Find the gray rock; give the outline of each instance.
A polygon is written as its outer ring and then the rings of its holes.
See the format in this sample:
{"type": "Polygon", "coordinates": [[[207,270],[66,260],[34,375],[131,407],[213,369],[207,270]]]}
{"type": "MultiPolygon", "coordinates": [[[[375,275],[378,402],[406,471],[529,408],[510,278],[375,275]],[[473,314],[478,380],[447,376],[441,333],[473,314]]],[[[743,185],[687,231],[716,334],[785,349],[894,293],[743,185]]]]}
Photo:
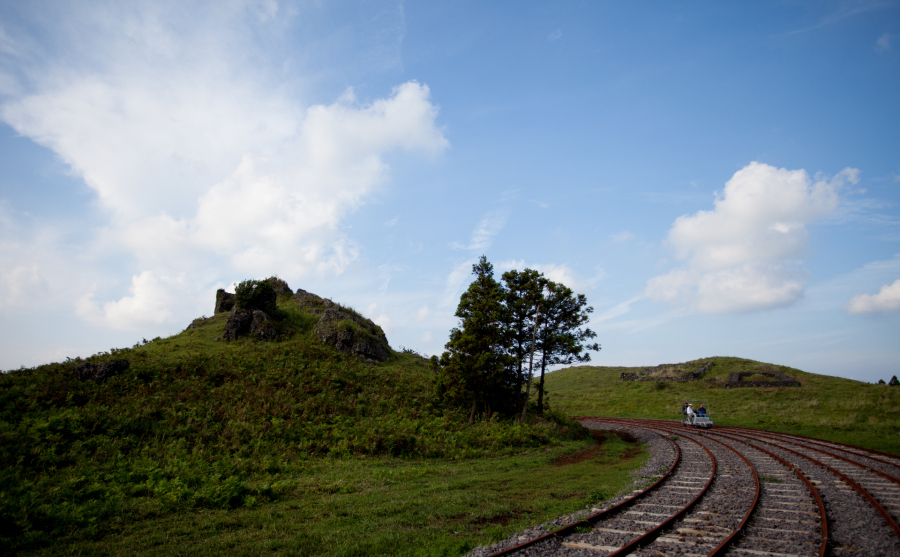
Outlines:
{"type": "Polygon", "coordinates": [[[260,340],[272,340],[276,338],[277,334],[277,330],[275,327],[274,322],[265,312],[258,310],[252,310],[252,320],[250,326],[250,333],[260,340]]]}
{"type": "Polygon", "coordinates": [[[78,379],[92,381],[96,383],[101,383],[129,368],[130,362],[124,359],[114,359],[100,364],[85,362],[78,365],[73,374],[78,379]]]}
{"type": "Polygon", "coordinates": [[[253,316],[252,311],[240,310],[235,306],[229,316],[225,326],[222,338],[226,340],[234,340],[248,334],[253,320],[253,316]]]}
{"type": "Polygon", "coordinates": [[[272,286],[277,296],[278,295],[292,295],[293,293],[291,289],[285,281],[281,279],[276,276],[272,276],[264,281],[267,282],[272,286]]]}
{"type": "Polygon", "coordinates": [[[214,313],[215,314],[231,311],[235,304],[235,294],[228,293],[223,289],[218,289],[216,295],[216,301],[214,313]]]}
{"type": "Polygon", "coordinates": [[[356,355],[365,360],[385,361],[390,355],[388,342],[381,328],[371,321],[344,309],[325,309],[316,326],[315,333],[321,342],[331,345],[340,352],[356,355]]]}

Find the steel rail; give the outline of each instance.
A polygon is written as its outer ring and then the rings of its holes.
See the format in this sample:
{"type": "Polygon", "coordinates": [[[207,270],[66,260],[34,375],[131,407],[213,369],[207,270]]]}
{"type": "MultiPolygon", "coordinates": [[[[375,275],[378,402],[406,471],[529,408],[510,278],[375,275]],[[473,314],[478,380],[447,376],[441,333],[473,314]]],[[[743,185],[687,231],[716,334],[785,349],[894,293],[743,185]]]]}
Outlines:
{"type": "MultiPolygon", "coordinates": [[[[816,446],[828,449],[836,449],[855,456],[869,459],[882,464],[896,468],[900,471],[900,463],[895,463],[875,457],[870,454],[863,454],[849,450],[843,447],[852,447],[864,452],[868,449],[842,444],[837,444],[842,447],[833,447],[826,443],[834,443],[827,440],[824,444],[821,440],[814,438],[777,432],[764,432],[777,438],[785,437],[791,439],[799,439],[816,446]]],[[[751,428],[736,428],[743,429],[760,432],[764,430],[758,430],[751,428]]],[[[900,478],[893,478],[894,483],[900,483],[900,478]]],[[[737,426],[721,426],[734,429],[737,426]]],[[[797,446],[805,446],[798,444],[794,443],[797,446]]]]}
{"type": "Polygon", "coordinates": [[[707,492],[711,486],[716,476],[717,463],[713,454],[702,443],[696,442],[708,455],[711,461],[711,471],[709,479],[700,492],[686,505],[683,508],[660,524],[613,552],[608,554],[606,557],[619,557],[627,555],[636,550],[651,543],[662,534],[663,531],[693,508],[696,504],[707,492]]]}
{"type": "Polygon", "coordinates": [[[664,436],[660,436],[671,444],[675,451],[675,458],[669,469],[655,482],[636,495],[632,496],[608,509],[601,511],[582,520],[574,522],[551,532],[542,535],[517,545],[488,555],[487,557],[498,557],[505,556],[543,541],[564,536],[581,527],[590,527],[592,523],[622,511],[637,501],[655,490],[670,476],[681,461],[681,450],[675,442],[664,436]]]}
{"type": "MultiPolygon", "coordinates": [[[[772,457],[790,469],[804,484],[815,499],[819,511],[822,534],[822,540],[819,551],[819,557],[824,557],[827,551],[828,537],[828,527],[827,516],[823,500],[815,487],[799,469],[781,457],[761,447],[752,444],[748,441],[730,436],[717,431],[710,434],[727,438],[737,442],[743,443],[772,457]]],[[[619,425],[624,425],[635,421],[641,423],[647,422],[656,423],[662,422],[666,425],[660,426],[670,428],[676,431],[680,430],[671,421],[647,419],[630,419],[614,418],[608,420],[619,425]]],[[[725,544],[723,544],[707,556],[721,555],[720,548],[724,552],[725,544]]],[[[607,421],[607,419],[599,418],[583,417],[582,419],[597,421],[607,421]]]]}
{"type": "Polygon", "coordinates": [[[783,446],[779,446],[774,442],[758,439],[748,434],[743,434],[758,442],[766,443],[773,446],[801,457],[827,469],[832,473],[840,478],[868,500],[876,510],[886,520],[888,524],[894,531],[897,536],[900,537],[900,527],[893,518],[869,492],[855,481],[836,469],[807,455],[783,446]]]}
{"type": "Polygon", "coordinates": [[[824,557],[827,551],[828,537],[828,527],[827,516],[823,500],[815,487],[807,477],[796,467],[778,455],[761,447],[750,444],[748,441],[736,438],[720,432],[712,434],[730,439],[736,442],[742,443],[771,457],[785,466],[795,474],[804,484],[815,499],[819,511],[822,536],[822,541],[820,545],[819,557],[824,557]]]}
{"type": "MultiPolygon", "coordinates": [[[[723,555],[734,538],[741,534],[746,524],[750,519],[758,504],[761,488],[755,467],[746,459],[746,457],[732,447],[718,441],[717,442],[731,451],[741,458],[750,470],[754,479],[755,489],[753,501],[737,528],[732,531],[707,557],[718,557],[723,555]]],[[[671,425],[657,425],[656,427],[669,431],[670,434],[679,429],[671,425]]],[[[703,443],[693,438],[691,439],[707,449],[703,443]]],[[[609,420],[611,421],[606,423],[615,423],[620,424],[624,422],[609,420]]]]}
{"type": "MultiPolygon", "coordinates": [[[[817,441],[825,441],[829,443],[849,448],[872,453],[900,461],[900,455],[893,454],[871,449],[861,447],[840,442],[819,439],[803,435],[774,432],[782,435],[817,441]]],[[[766,430],[746,427],[745,429],[756,431],[761,431],[765,432],[766,430]]],[[[896,464],[891,462],[885,462],[889,465],[900,467],[900,464],[896,464]]],[[[736,427],[734,426],[717,426],[720,427],[736,427]]]]}
{"type": "MultiPolygon", "coordinates": [[[[772,439],[784,443],[814,451],[821,453],[848,463],[870,472],[874,473],[895,484],[900,485],[900,480],[881,471],[877,470],[858,462],[812,447],[791,442],[776,436],[760,433],[759,430],[753,430],[754,433],[745,435],[772,439]]],[[[739,431],[743,429],[731,426],[724,426],[729,430],[735,430],[739,431]]]]}
{"type": "Polygon", "coordinates": [[[761,488],[757,472],[755,468],[745,456],[732,447],[720,441],[716,441],[721,445],[727,448],[741,458],[750,470],[754,479],[755,487],[754,499],[739,525],[706,557],[719,557],[724,555],[730,543],[738,536],[742,533],[744,528],[756,509],[759,501],[761,488]]]}

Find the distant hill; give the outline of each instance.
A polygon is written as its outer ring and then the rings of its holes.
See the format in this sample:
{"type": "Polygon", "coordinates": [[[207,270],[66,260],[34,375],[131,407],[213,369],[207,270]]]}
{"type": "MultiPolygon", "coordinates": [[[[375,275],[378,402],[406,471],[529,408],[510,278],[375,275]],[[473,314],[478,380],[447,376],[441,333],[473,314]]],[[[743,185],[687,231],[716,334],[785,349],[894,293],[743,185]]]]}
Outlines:
{"type": "Polygon", "coordinates": [[[675,375],[713,363],[698,379],[687,382],[621,381],[621,373],[640,373],[641,368],[583,366],[558,370],[546,376],[547,389],[555,408],[574,415],[670,419],[679,419],[682,399],[706,399],[709,403],[711,415],[717,424],[759,428],[824,438],[893,453],[900,454],[900,387],[870,384],[843,378],[819,375],[792,368],[732,357],[714,357],[646,370],[645,375],[675,375]],[[725,388],[730,375],[735,372],[747,373],[742,379],[757,383],[773,379],[760,374],[764,372],[780,372],[799,381],[801,387],[755,387],[725,388]]]}

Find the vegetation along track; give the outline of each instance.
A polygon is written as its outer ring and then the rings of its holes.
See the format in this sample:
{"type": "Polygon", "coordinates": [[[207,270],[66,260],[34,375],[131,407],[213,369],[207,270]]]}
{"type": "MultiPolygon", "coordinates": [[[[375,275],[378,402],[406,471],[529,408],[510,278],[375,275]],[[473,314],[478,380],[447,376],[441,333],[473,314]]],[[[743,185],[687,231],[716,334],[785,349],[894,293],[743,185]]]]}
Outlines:
{"type": "Polygon", "coordinates": [[[666,556],[707,557],[723,555],[745,557],[900,556],[900,458],[893,455],[806,437],[735,427],[718,427],[703,432],[674,421],[582,417],[581,422],[589,428],[626,430],[637,436],[660,436],[677,445],[677,452],[667,472],[652,485],[631,494],[609,508],[548,533],[515,537],[472,555],[561,556],[666,556]]]}

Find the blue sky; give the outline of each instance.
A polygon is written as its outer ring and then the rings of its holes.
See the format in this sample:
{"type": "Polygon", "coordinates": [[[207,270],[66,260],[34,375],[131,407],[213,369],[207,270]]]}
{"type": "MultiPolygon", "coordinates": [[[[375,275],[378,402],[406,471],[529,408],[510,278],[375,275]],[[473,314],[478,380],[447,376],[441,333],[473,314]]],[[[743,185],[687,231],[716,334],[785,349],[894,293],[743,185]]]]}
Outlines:
{"type": "Polygon", "coordinates": [[[0,369],[37,365],[179,332],[195,317],[212,313],[215,290],[243,279],[279,275],[290,284],[351,305],[384,326],[391,344],[440,354],[475,259],[484,253],[497,269],[533,267],[587,295],[602,351],[593,356],[598,365],[656,365],[715,355],[740,356],[868,381],[900,374],[900,11],[898,2],[515,2],[264,2],[61,2],[3,3],[0,13],[0,369]]]}

